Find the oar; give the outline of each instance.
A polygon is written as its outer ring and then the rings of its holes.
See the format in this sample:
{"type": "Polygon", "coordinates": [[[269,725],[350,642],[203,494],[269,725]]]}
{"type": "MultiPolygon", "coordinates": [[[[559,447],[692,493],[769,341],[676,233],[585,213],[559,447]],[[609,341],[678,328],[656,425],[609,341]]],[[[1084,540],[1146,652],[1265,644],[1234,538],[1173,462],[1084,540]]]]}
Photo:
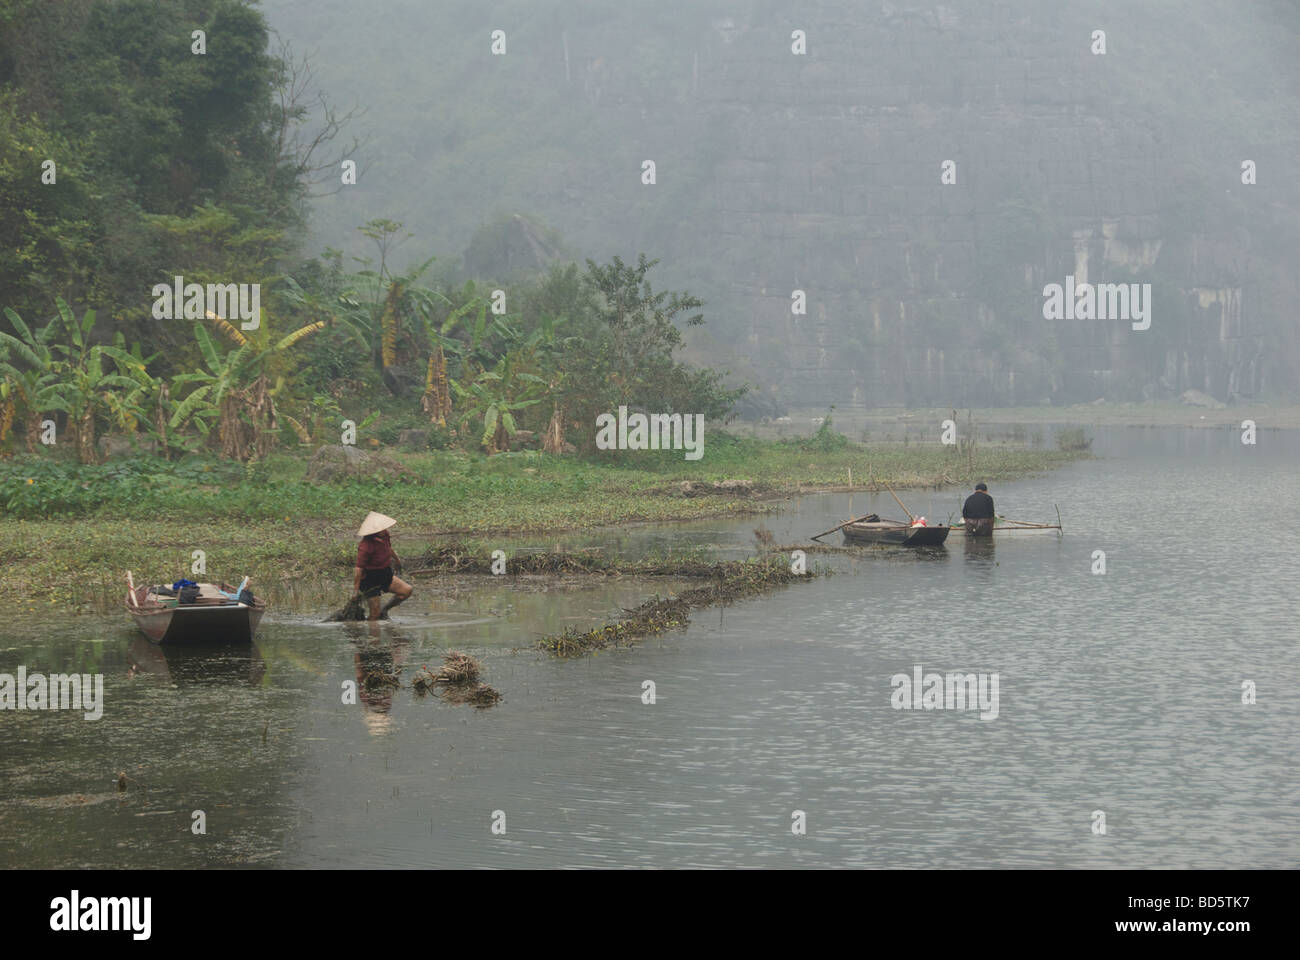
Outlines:
{"type": "Polygon", "coordinates": [[[864,520],[874,515],[870,513],[861,517],[851,519],[842,523],[837,526],[810,538],[814,541],[818,541],[820,538],[837,531],[848,525],[864,520]]]}
{"type": "Polygon", "coordinates": [[[915,518],[897,496],[889,485],[886,483],[885,485],[895,500],[908,516],[910,521],[915,522],[915,518]]]}
{"type": "Polygon", "coordinates": [[[1043,523],[1020,521],[1003,517],[999,518],[1003,523],[1016,524],[1020,526],[1028,527],[1051,528],[1053,525],[1043,523]]]}

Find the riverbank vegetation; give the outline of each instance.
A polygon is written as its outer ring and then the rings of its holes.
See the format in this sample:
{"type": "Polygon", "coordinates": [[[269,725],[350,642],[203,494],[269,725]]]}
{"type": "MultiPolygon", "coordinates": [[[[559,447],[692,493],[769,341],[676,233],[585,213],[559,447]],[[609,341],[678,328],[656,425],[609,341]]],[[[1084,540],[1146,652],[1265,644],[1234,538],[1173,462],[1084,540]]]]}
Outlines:
{"type": "Polygon", "coordinates": [[[286,449],[393,441],[404,432],[414,447],[496,454],[524,445],[552,453],[595,449],[595,417],[614,408],[724,419],[747,388],[719,371],[682,362],[683,329],[703,325],[702,302],[687,291],[653,290],[650,257],[576,263],[523,217],[513,217],[449,250],[414,250],[401,222],[376,217],[357,227],[371,255],[346,259],[336,248],[308,257],[301,250],[311,195],[345,189],[356,182],[347,112],[313,89],[311,65],[271,38],[262,11],[243,0],[134,0],[126,4],[70,0],[53,17],[29,0],[0,0],[0,230],[11,253],[0,267],[0,455],[70,449],[83,466],[99,463],[115,450],[148,450],[166,460],[205,453],[247,465],[286,449]],[[508,271],[482,250],[517,246],[533,252],[508,271]]]}
{"type": "MultiPolygon", "coordinates": [[[[0,463],[0,594],[16,602],[31,597],[77,604],[116,597],[124,569],[133,569],[144,579],[170,577],[191,569],[193,550],[204,550],[209,575],[236,580],[248,573],[270,595],[295,579],[345,575],[355,553],[354,526],[368,509],[379,508],[399,519],[396,544],[424,539],[444,543],[475,537],[478,544],[547,532],[741,515],[777,509],[786,497],[826,490],[847,490],[850,470],[855,490],[930,488],[964,479],[968,463],[954,448],[847,443],[827,453],[805,450],[796,442],[773,442],[709,433],[703,459],[693,463],[662,452],[610,452],[610,456],[555,456],[532,451],[491,456],[451,451],[390,454],[403,473],[309,482],[307,458],[281,453],[248,467],[211,456],[168,461],[146,456],[91,467],[60,459],[17,457],[0,463]],[[681,484],[708,484],[712,492],[686,496],[681,484]]],[[[992,482],[1046,471],[1078,456],[1064,452],[985,443],[975,453],[975,470],[992,482]]],[[[485,548],[469,565],[477,571],[492,552],[485,548]]]]}

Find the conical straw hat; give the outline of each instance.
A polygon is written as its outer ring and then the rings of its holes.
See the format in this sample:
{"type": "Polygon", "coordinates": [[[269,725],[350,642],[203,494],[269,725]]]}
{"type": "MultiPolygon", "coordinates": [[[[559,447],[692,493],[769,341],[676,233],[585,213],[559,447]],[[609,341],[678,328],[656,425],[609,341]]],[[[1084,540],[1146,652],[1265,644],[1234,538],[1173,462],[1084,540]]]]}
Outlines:
{"type": "Polygon", "coordinates": [[[392,518],[377,512],[371,511],[364,520],[357,534],[358,537],[363,537],[383,531],[395,525],[397,521],[392,518]]]}

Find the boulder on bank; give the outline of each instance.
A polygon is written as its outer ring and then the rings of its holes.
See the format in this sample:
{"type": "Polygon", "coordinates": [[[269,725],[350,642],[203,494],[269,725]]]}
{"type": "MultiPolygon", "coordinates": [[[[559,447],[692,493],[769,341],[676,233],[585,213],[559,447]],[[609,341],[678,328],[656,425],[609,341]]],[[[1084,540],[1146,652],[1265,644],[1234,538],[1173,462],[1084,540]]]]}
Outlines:
{"type": "Polygon", "coordinates": [[[323,447],[316,452],[309,463],[306,478],[308,482],[318,483],[354,479],[372,479],[378,477],[395,480],[405,479],[413,475],[405,467],[383,454],[365,451],[349,445],[332,445],[323,447]]]}
{"type": "Polygon", "coordinates": [[[510,450],[536,449],[540,446],[537,433],[534,431],[519,429],[514,435],[510,437],[510,450]]]}
{"type": "Polygon", "coordinates": [[[398,432],[397,442],[400,447],[423,451],[428,449],[429,443],[429,431],[416,429],[403,429],[398,432]]]}
{"type": "Polygon", "coordinates": [[[96,445],[101,459],[106,459],[124,456],[136,456],[144,453],[153,454],[157,452],[157,444],[152,439],[144,439],[137,435],[124,436],[106,435],[98,438],[96,445]]]}

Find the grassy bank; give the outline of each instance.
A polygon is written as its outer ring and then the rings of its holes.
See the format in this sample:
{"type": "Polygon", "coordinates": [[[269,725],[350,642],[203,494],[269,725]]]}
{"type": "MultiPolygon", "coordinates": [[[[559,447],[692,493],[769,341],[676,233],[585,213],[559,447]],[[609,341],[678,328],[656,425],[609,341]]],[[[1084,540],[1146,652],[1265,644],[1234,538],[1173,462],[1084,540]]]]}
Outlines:
{"type": "MultiPolygon", "coordinates": [[[[531,452],[488,457],[453,453],[389,454],[405,471],[400,478],[321,483],[307,482],[307,457],[284,453],[251,468],[198,458],[176,464],[150,458],[112,461],[104,466],[78,467],[40,457],[0,462],[0,596],[25,606],[69,602],[95,606],[118,595],[124,569],[133,569],[140,581],[173,578],[189,571],[194,550],[205,551],[208,577],[233,579],[249,572],[270,596],[303,578],[346,578],[355,547],[353,532],[366,511],[376,508],[399,519],[399,550],[403,538],[500,536],[734,515],[776,508],[775,500],[801,492],[847,488],[851,469],[854,489],[937,487],[967,481],[968,462],[950,447],[846,443],[829,448],[709,434],[702,461],[685,461],[678,452],[553,457],[531,452]],[[680,484],[684,482],[741,481],[748,487],[684,497],[680,484]]],[[[989,442],[976,448],[973,465],[980,478],[1001,481],[1050,469],[1079,455],[989,442]]]]}

